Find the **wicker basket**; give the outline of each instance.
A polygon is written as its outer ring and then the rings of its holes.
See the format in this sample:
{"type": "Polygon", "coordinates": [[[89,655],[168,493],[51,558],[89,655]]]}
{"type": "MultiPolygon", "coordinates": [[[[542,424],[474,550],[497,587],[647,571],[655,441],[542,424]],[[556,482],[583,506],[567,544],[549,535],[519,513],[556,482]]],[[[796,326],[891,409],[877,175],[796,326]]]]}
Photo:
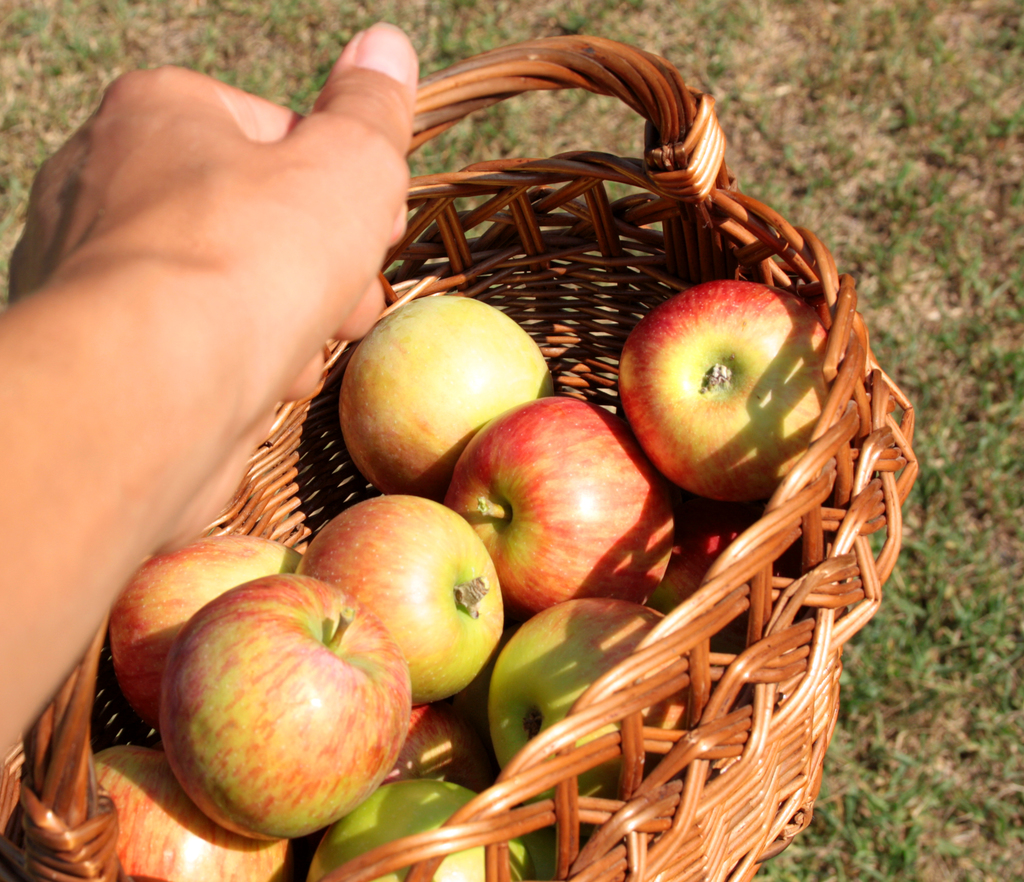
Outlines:
{"type": "MultiPolygon", "coordinates": [[[[332,881],[365,882],[392,870],[412,866],[406,882],[427,882],[445,853],[485,844],[489,882],[509,880],[507,839],[545,826],[558,828],[557,877],[586,882],[748,879],[809,823],[837,713],[842,647],[873,616],[901,545],[901,508],[917,475],[911,405],[872,357],[852,278],[838,274],[833,257],[817,237],[740,192],[724,162],[724,140],[711,97],[689,89],[666,60],[604,39],[570,37],[527,42],[471,59],[421,81],[415,129],[417,146],[471,112],[524,91],[575,88],[618,97],[647,121],[645,154],[640,160],[584,151],[545,159],[493,161],[412,181],[408,232],[389,257],[382,277],[391,310],[421,295],[476,296],[508,312],[541,344],[558,391],[618,409],[616,361],[627,333],[649,308],[698,281],[744,277],[787,289],[814,305],[829,332],[825,372],[830,394],[809,449],[767,503],[761,520],[735,540],[709,571],[699,592],[661,622],[640,650],[591,687],[568,718],[533,739],[491,787],[452,818],[447,828],[380,848],[331,875],[332,881]],[[641,711],[681,688],[687,691],[690,720],[685,732],[644,729],[641,711]],[[618,755],[624,767],[618,800],[579,797],[576,775],[618,755]],[[737,655],[710,652],[710,638],[740,615],[747,615],[747,648],[737,655]],[[798,542],[803,574],[795,579],[773,576],[773,563],[798,542]],[[615,720],[620,730],[575,747],[577,740],[615,720]],[[607,184],[626,184],[632,194],[611,201],[607,184]],[[528,802],[553,786],[554,798],[528,802]]],[[[154,741],[120,696],[99,634],[84,662],[18,750],[7,756],[0,785],[0,879],[118,878],[122,874],[113,851],[117,815],[93,782],[90,751],[115,743],[154,741]]],[[[298,546],[345,506],[376,494],[350,463],[340,435],[336,398],[350,347],[332,342],[320,392],[312,399],[283,406],[269,439],[254,454],[242,489],[212,531],[257,534],[298,546]]]]}

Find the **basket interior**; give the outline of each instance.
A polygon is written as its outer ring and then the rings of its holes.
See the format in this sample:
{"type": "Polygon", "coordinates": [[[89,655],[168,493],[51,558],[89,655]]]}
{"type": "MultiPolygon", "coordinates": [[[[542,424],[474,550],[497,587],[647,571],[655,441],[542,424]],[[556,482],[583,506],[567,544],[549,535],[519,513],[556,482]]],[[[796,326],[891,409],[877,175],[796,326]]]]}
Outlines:
{"type": "MultiPolygon", "coordinates": [[[[711,226],[706,216],[693,207],[626,182],[622,167],[637,171],[634,162],[598,154],[584,155],[593,165],[590,176],[580,177],[580,154],[568,158],[512,163],[503,170],[490,163],[468,167],[457,185],[451,176],[420,179],[414,185],[408,233],[391,255],[384,279],[390,310],[418,296],[473,296],[502,310],[524,328],[540,346],[555,380],[555,393],[591,401],[622,417],[617,381],[619,353],[630,331],[650,309],[694,283],[713,278],[765,278],[772,274],[759,260],[741,265],[734,242],[711,226]],[[526,178],[526,184],[507,185],[509,169],[526,178]],[[609,189],[626,193],[612,200],[609,189]],[[556,171],[535,170],[555,163],[556,171]]],[[[238,497],[210,532],[245,532],[272,537],[302,550],[312,535],[347,506],[379,494],[357,470],[346,451],[338,417],[338,396],[351,345],[334,342],[322,387],[311,401],[286,406],[269,439],[255,454],[238,497]]],[[[106,646],[101,659],[93,721],[93,750],[120,743],[154,744],[160,736],[139,720],[120,693],[106,646]]],[[[793,291],[802,287],[811,303],[823,304],[820,287],[791,271],[793,291]]]]}

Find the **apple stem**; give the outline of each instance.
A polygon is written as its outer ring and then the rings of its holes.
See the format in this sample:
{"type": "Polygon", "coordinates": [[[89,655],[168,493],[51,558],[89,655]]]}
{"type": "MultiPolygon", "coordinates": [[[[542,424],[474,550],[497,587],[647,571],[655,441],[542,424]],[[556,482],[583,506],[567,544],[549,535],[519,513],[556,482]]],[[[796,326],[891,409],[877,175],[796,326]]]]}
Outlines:
{"type": "Polygon", "coordinates": [[[477,509],[480,514],[489,517],[501,520],[508,520],[509,514],[505,507],[500,504],[488,499],[481,495],[477,500],[477,509]]]}
{"type": "Polygon", "coordinates": [[[731,382],[733,375],[732,370],[724,364],[716,363],[705,373],[700,390],[701,394],[716,390],[727,385],[731,382]]]}
{"type": "Polygon", "coordinates": [[[475,619],[479,617],[479,604],[487,594],[489,589],[486,580],[482,577],[478,576],[469,581],[461,583],[454,588],[454,595],[457,604],[463,606],[471,617],[475,619]]]}
{"type": "Polygon", "coordinates": [[[330,619],[324,621],[324,644],[333,649],[336,648],[343,638],[348,627],[353,621],[355,617],[355,612],[352,608],[344,607],[339,612],[337,623],[330,619]]]}

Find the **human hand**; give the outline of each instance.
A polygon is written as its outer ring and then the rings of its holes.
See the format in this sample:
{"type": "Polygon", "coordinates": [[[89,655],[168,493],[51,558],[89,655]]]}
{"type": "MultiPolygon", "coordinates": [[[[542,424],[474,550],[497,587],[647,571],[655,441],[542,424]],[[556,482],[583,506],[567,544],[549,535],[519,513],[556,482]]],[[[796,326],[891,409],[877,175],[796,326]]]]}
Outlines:
{"type": "Polygon", "coordinates": [[[173,68],[134,72],[119,78],[107,91],[97,112],[41,170],[32,189],[25,231],[11,259],[11,302],[37,291],[92,279],[97,292],[126,267],[143,267],[142,277],[179,279],[174,295],[142,285],[133,288],[131,309],[146,309],[180,325],[182,343],[208,358],[207,349],[217,351],[224,407],[233,407],[236,430],[163,539],[174,545],[186,541],[213,519],[237,485],[247,458],[265,435],[277,403],[310,395],[321,375],[325,340],[360,338],[384,308],[378,277],[387,246],[404,231],[408,178],[407,155],[418,70],[415,54],[405,35],[391,26],[379,25],[354,37],[338,60],[310,114],[305,117],[191,71],[173,68]]]}
{"type": "MultiPolygon", "coordinates": [[[[301,333],[301,348],[315,360],[326,338],[353,339],[366,332],[383,304],[376,275],[386,248],[405,228],[406,161],[418,68],[413,49],[399,29],[381,24],[355,37],[341,55],[308,118],[194,72],[173,68],[133,72],[118,79],[107,91],[98,110],[40,170],[32,189],[25,230],[11,258],[10,299],[13,303],[45,284],[58,271],[66,276],[117,260],[156,260],[169,269],[208,270],[221,274],[225,292],[234,287],[232,324],[252,313],[251,344],[278,348],[293,328],[301,333]],[[253,295],[268,294],[254,310],[253,295]]],[[[318,364],[308,366],[293,396],[307,390],[319,375],[318,364]]]]}

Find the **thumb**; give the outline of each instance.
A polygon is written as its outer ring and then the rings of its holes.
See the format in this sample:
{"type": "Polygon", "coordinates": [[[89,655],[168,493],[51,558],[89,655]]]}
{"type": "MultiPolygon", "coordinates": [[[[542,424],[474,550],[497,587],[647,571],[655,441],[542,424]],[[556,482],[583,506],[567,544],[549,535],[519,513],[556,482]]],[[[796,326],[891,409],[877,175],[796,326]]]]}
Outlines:
{"type": "Polygon", "coordinates": [[[314,105],[313,114],[336,112],[374,122],[379,131],[386,135],[403,156],[408,152],[419,71],[418,59],[409,38],[398,28],[386,23],[378,23],[357,35],[350,41],[333,67],[323,88],[314,105]]]}

